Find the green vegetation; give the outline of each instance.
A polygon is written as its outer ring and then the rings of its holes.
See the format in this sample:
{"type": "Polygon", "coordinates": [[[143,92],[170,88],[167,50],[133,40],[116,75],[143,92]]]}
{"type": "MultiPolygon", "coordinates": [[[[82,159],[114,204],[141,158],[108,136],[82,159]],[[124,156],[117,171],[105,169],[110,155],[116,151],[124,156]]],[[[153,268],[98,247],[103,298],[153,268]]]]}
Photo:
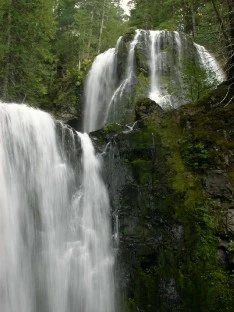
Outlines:
{"type": "Polygon", "coordinates": [[[191,59],[191,60],[183,65],[182,72],[182,76],[183,86],[182,90],[183,98],[181,98],[182,101],[188,99],[193,102],[198,100],[208,94],[211,90],[215,88],[218,84],[216,77],[215,78],[215,73],[210,71],[207,73],[206,69],[203,67],[198,63],[196,63],[194,59],[191,59]]]}
{"type": "MultiPolygon", "coordinates": [[[[141,231],[140,239],[151,249],[151,253],[140,250],[137,257],[138,263],[134,280],[134,291],[126,301],[124,312],[141,311],[172,311],[176,307],[180,311],[233,311],[233,275],[218,258],[219,235],[230,241],[228,251],[229,257],[233,257],[233,235],[223,228],[223,219],[225,215],[216,198],[206,192],[203,180],[210,171],[221,166],[220,159],[224,158],[234,147],[229,136],[233,132],[229,127],[233,120],[230,116],[233,110],[233,104],[226,105],[230,99],[213,109],[211,103],[216,103],[223,92],[227,91],[227,87],[221,87],[196,104],[192,104],[182,107],[178,110],[172,110],[160,115],[150,115],[139,123],[137,129],[128,135],[129,153],[123,155],[125,162],[131,170],[137,182],[141,195],[142,225],[148,226],[148,232],[141,231]],[[181,227],[181,236],[178,241],[168,228],[181,227]],[[147,242],[151,236],[163,238],[153,247],[147,242]],[[148,218],[162,221],[153,223],[155,227],[150,229],[147,222],[148,218]],[[174,289],[174,300],[166,296],[167,289],[174,289]],[[218,149],[218,154],[214,155],[214,149],[218,149]],[[155,146],[151,144],[154,136],[155,146]],[[229,134],[224,134],[229,128],[229,134]],[[165,293],[162,295],[162,287],[165,293]]],[[[231,164],[223,163],[221,167],[231,174],[233,169],[231,164]]]]}
{"type": "Polygon", "coordinates": [[[158,29],[175,30],[183,32],[188,36],[192,37],[193,41],[197,42],[205,46],[216,54],[227,66],[227,76],[230,83],[233,81],[233,76],[234,70],[232,65],[233,63],[234,46],[233,42],[234,38],[234,8],[233,1],[229,0],[215,0],[210,1],[206,0],[166,0],[162,1],[146,0],[134,0],[132,1],[135,5],[131,12],[130,25],[138,28],[149,29],[158,29]]]}
{"type": "MultiPolygon", "coordinates": [[[[192,36],[194,39],[202,44],[207,44],[208,42],[209,47],[217,47],[220,42],[219,34],[220,32],[220,27],[217,12],[223,23],[222,27],[228,37],[229,19],[228,21],[227,16],[229,8],[229,1],[218,1],[184,0],[185,1],[177,0],[154,1],[152,0],[134,0],[135,6],[131,13],[130,24],[139,28],[150,29],[162,29],[183,31],[185,33],[192,36]],[[212,38],[208,35],[212,32],[212,38]]],[[[227,38],[223,38],[224,41],[227,38]]]]}
{"type": "Polygon", "coordinates": [[[55,112],[59,115],[79,115],[78,103],[82,92],[82,85],[91,61],[97,54],[114,45],[117,39],[127,29],[123,17],[123,12],[117,0],[61,0],[57,1],[51,0],[39,0],[34,3],[24,0],[1,0],[0,5],[0,24],[1,28],[0,41],[0,99],[7,101],[25,102],[55,112]]]}
{"type": "Polygon", "coordinates": [[[51,41],[55,33],[55,23],[53,11],[53,4],[51,0],[42,1],[40,0],[35,3],[21,0],[19,1],[4,1],[0,2],[0,24],[1,28],[0,41],[0,95],[1,99],[11,101],[16,101],[20,102],[29,101],[33,104],[38,103],[39,97],[42,104],[45,99],[52,76],[53,60],[53,56],[51,52],[51,41]]]}
{"type": "MultiPolygon", "coordinates": [[[[131,39],[135,28],[177,30],[181,31],[212,50],[223,60],[223,64],[227,63],[227,70],[229,81],[232,81],[233,71],[232,61],[233,51],[233,5],[231,0],[220,1],[168,0],[164,1],[136,0],[131,1],[134,5],[131,17],[127,20],[118,0],[58,0],[38,0],[36,4],[23,0],[1,0],[0,5],[0,24],[2,31],[0,35],[0,99],[7,101],[26,102],[61,115],[75,115],[80,114],[83,83],[92,60],[99,53],[115,45],[117,38],[125,33],[126,43],[131,39]],[[227,49],[222,49],[226,45],[227,49]]],[[[204,73],[194,64],[184,69],[184,79],[190,87],[186,91],[189,97],[195,100],[204,95],[209,88],[209,83],[201,83],[204,73]]],[[[141,66],[139,70],[142,82],[137,93],[144,92],[147,79],[143,61],[140,60],[141,66]]]]}
{"type": "MultiPolygon", "coordinates": [[[[120,154],[122,163],[132,174],[134,181],[132,194],[127,188],[121,195],[129,218],[138,219],[137,225],[125,224],[122,235],[126,235],[137,242],[140,247],[134,256],[135,264],[130,263],[134,271],[133,284],[128,294],[123,308],[124,312],[142,311],[155,312],[173,311],[175,306],[181,311],[215,311],[233,311],[233,273],[218,260],[217,251],[220,237],[224,237],[228,242],[227,256],[234,257],[233,237],[224,219],[227,215],[227,208],[222,206],[224,199],[208,192],[205,188],[204,180],[212,170],[223,171],[230,184],[234,182],[234,166],[230,156],[234,154],[233,118],[234,114],[233,91],[225,83],[209,96],[210,81],[204,80],[204,72],[196,63],[186,63],[183,69],[183,79],[186,85],[185,96],[197,102],[162,114],[152,114],[140,121],[134,131],[127,133],[122,125],[108,124],[97,135],[100,144],[105,144],[112,135],[117,144],[122,144],[120,154]]],[[[230,0],[223,1],[167,0],[163,1],[147,0],[134,0],[135,7],[128,23],[125,18],[117,0],[39,0],[35,1],[17,0],[1,0],[0,6],[0,99],[7,101],[27,102],[53,112],[57,116],[70,116],[79,115],[83,84],[88,70],[95,55],[114,45],[119,35],[125,33],[124,39],[127,48],[136,28],[178,30],[202,44],[206,45],[228,64],[227,69],[229,82],[233,80],[234,61],[231,57],[234,45],[233,4],[230,0]],[[229,47],[219,52],[219,47],[229,47]]],[[[148,81],[147,65],[140,52],[136,51],[138,83],[135,93],[129,96],[129,111],[125,115],[126,121],[131,114],[134,103],[147,91],[148,81]]],[[[126,50],[120,58],[126,58],[126,50]]],[[[174,89],[173,81],[169,88],[174,89]]]]}
{"type": "MultiPolygon", "coordinates": [[[[91,62],[97,54],[115,45],[117,38],[124,33],[126,44],[131,39],[135,28],[179,30],[210,49],[223,60],[223,64],[228,63],[227,70],[229,80],[231,81],[233,67],[231,58],[233,46],[233,5],[230,0],[222,1],[207,1],[181,0],[171,1],[133,0],[134,6],[131,17],[127,20],[118,0],[44,0],[38,0],[36,4],[23,0],[1,0],[0,5],[0,24],[2,31],[0,35],[0,99],[7,101],[26,102],[53,112],[58,116],[79,115],[84,81],[91,62]],[[222,49],[221,53],[219,48],[227,45],[228,49],[222,49]]],[[[184,81],[190,86],[185,92],[193,101],[204,96],[210,87],[209,82],[204,83],[204,73],[194,64],[184,67],[184,81]]],[[[139,60],[140,54],[136,52],[136,60],[142,65],[138,68],[140,79],[140,84],[136,93],[145,92],[147,81],[147,74],[144,64],[144,60],[139,60]]]]}
{"type": "Polygon", "coordinates": [[[185,163],[191,170],[201,172],[208,168],[208,160],[209,156],[208,152],[203,143],[194,143],[196,144],[186,141],[188,140],[183,140],[180,144],[180,152],[183,158],[185,163]]]}

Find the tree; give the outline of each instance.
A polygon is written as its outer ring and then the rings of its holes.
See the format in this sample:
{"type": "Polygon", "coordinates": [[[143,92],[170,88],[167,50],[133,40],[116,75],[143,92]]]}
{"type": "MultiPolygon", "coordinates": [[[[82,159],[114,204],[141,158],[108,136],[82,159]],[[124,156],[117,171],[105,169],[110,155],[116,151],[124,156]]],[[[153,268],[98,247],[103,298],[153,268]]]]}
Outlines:
{"type": "Polygon", "coordinates": [[[124,32],[125,24],[123,18],[123,11],[119,5],[119,0],[39,0],[35,1],[23,0],[0,0],[0,25],[1,29],[0,38],[0,98],[7,101],[26,102],[41,106],[52,105],[58,107],[66,104],[67,109],[71,104],[76,105],[81,82],[84,78],[88,64],[98,53],[114,45],[120,35],[124,32]]]}
{"type": "Polygon", "coordinates": [[[126,26],[123,20],[123,11],[118,5],[117,1],[109,0],[60,0],[56,8],[57,22],[57,30],[53,46],[53,50],[56,57],[55,67],[56,73],[51,92],[51,100],[57,108],[61,108],[64,111],[74,114],[77,106],[77,102],[82,92],[81,84],[85,77],[87,67],[91,60],[102,51],[115,45],[118,38],[123,32],[126,26]]]}
{"type": "Polygon", "coordinates": [[[234,1],[232,0],[226,0],[226,7],[225,15],[223,15],[216,3],[215,0],[211,0],[218,22],[220,26],[221,31],[226,44],[227,54],[227,79],[230,84],[234,84],[234,1]],[[225,22],[225,16],[226,14],[227,18],[226,23],[225,22]]]}
{"type": "Polygon", "coordinates": [[[1,25],[0,46],[0,95],[2,99],[9,101],[28,101],[35,104],[39,99],[44,99],[48,91],[48,87],[51,76],[51,71],[53,59],[50,48],[50,42],[53,37],[55,29],[55,25],[53,12],[54,4],[52,0],[39,0],[36,2],[31,2],[24,0],[3,0],[0,5],[1,10],[0,27],[1,25]]]}
{"type": "Polygon", "coordinates": [[[130,18],[130,25],[135,26],[139,28],[176,30],[181,31],[192,37],[193,40],[205,46],[216,54],[224,65],[226,62],[227,74],[227,78],[230,84],[234,82],[234,0],[174,0],[160,0],[156,1],[146,0],[134,0],[132,1],[135,5],[130,18]],[[222,48],[226,46],[226,50],[222,48]]]}
{"type": "Polygon", "coordinates": [[[234,0],[227,0],[228,6],[229,25],[229,37],[228,56],[228,62],[227,77],[230,83],[233,84],[234,82],[234,0]]]}

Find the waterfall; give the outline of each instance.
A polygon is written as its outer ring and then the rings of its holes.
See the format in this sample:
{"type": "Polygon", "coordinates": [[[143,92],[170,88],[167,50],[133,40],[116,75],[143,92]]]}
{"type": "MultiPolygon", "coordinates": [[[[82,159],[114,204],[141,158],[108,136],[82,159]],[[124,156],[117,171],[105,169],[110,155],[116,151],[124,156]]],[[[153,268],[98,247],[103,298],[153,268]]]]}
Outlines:
{"type": "Polygon", "coordinates": [[[85,105],[83,125],[83,130],[88,133],[95,130],[101,128],[104,124],[108,114],[108,107],[115,89],[116,83],[116,67],[117,59],[116,59],[120,43],[121,43],[122,37],[120,37],[117,42],[116,47],[108,50],[101,54],[96,57],[93,63],[86,82],[85,85],[85,105]]]}
{"type": "Polygon", "coordinates": [[[169,102],[169,104],[171,104],[170,95],[166,93],[168,92],[163,92],[160,79],[161,80],[165,66],[167,66],[168,62],[167,61],[167,54],[166,52],[161,50],[161,44],[164,40],[165,34],[165,32],[161,31],[150,31],[149,38],[150,36],[150,44],[149,42],[150,50],[149,64],[150,72],[150,85],[149,98],[151,99],[162,106],[166,103],[169,102]]]}
{"type": "Polygon", "coordinates": [[[207,72],[208,79],[212,80],[216,79],[218,84],[225,80],[225,75],[223,71],[220,66],[216,60],[205,48],[205,47],[198,44],[194,43],[194,45],[197,50],[199,57],[201,65],[204,67],[207,72]],[[209,77],[212,76],[213,74],[213,77],[209,77]]]}
{"type": "MultiPolygon", "coordinates": [[[[164,108],[171,107],[176,107],[193,100],[190,93],[196,93],[196,89],[196,84],[187,78],[190,67],[196,68],[196,79],[203,79],[207,86],[214,86],[224,80],[224,74],[220,66],[211,54],[203,47],[194,43],[186,38],[186,36],[176,31],[170,31],[136,30],[133,38],[128,47],[127,56],[120,61],[118,57],[119,50],[119,46],[122,41],[122,36],[118,41],[115,49],[111,49],[98,56],[94,61],[93,65],[89,73],[85,90],[86,97],[85,106],[85,131],[88,132],[101,128],[107,121],[122,122],[132,122],[134,119],[134,109],[135,101],[140,97],[148,97],[164,108]],[[119,65],[123,71],[120,81],[118,81],[119,65]],[[204,68],[206,77],[198,76],[204,68]],[[194,91],[191,92],[191,84],[194,91]]],[[[197,93],[201,93],[199,89],[197,93]]],[[[189,75],[192,76],[190,71],[189,75]]]]}
{"type": "MultiPolygon", "coordinates": [[[[114,92],[107,108],[108,113],[109,113],[110,109],[112,109],[112,113],[114,116],[114,120],[119,114],[118,115],[119,110],[118,105],[119,103],[122,99],[125,93],[131,92],[130,91],[133,83],[134,77],[135,64],[134,62],[136,45],[138,44],[140,35],[141,35],[141,31],[136,29],[136,33],[133,40],[130,44],[128,54],[126,69],[125,76],[123,80],[124,81],[121,81],[119,85],[114,92]]],[[[122,110],[126,109],[123,107],[121,107],[121,111],[122,110]]],[[[109,114],[108,114],[106,120],[104,121],[107,121],[109,114]]]]}
{"type": "Polygon", "coordinates": [[[161,31],[151,31],[150,34],[150,42],[151,40],[150,49],[150,58],[149,65],[151,73],[150,78],[150,90],[149,97],[153,100],[158,103],[159,101],[159,96],[160,92],[159,87],[159,78],[156,71],[160,71],[160,56],[159,52],[160,44],[159,40],[157,40],[160,35],[161,31]],[[156,53],[154,52],[157,51],[156,53]]]}
{"type": "Polygon", "coordinates": [[[91,141],[88,136],[75,133],[59,123],[58,128],[62,127],[61,136],[57,134],[57,126],[49,114],[23,105],[0,103],[0,211],[0,312],[114,312],[114,286],[112,269],[114,260],[112,255],[110,225],[110,216],[108,195],[100,175],[100,164],[94,153],[91,141]],[[83,160],[81,169],[79,155],[80,141],[82,146],[83,160]],[[73,157],[67,157],[69,153],[74,153],[73,157]]]}
{"type": "Polygon", "coordinates": [[[114,261],[112,253],[110,251],[110,241],[111,235],[109,222],[110,216],[110,211],[108,194],[100,175],[100,161],[96,158],[93,145],[88,135],[79,133],[83,152],[83,167],[82,190],[83,196],[80,203],[80,208],[77,216],[77,220],[82,241],[78,248],[79,252],[82,256],[78,265],[79,287],[80,291],[79,298],[83,303],[79,305],[83,308],[79,311],[86,312],[92,311],[95,312],[114,312],[114,285],[112,273],[112,269],[114,261]]]}
{"type": "Polygon", "coordinates": [[[216,85],[224,80],[225,76],[220,66],[213,56],[202,46],[194,43],[192,45],[186,38],[186,37],[176,31],[149,31],[149,41],[148,45],[150,50],[149,57],[150,79],[150,85],[149,98],[153,100],[161,106],[164,107],[174,107],[180,105],[190,100],[182,93],[186,93],[186,82],[183,81],[184,71],[186,72],[186,66],[192,62],[196,62],[196,56],[198,56],[201,68],[205,69],[207,80],[210,84],[216,85]]]}
{"type": "Polygon", "coordinates": [[[173,79],[181,82],[181,78],[180,73],[177,67],[181,65],[182,59],[182,55],[181,51],[182,47],[182,42],[179,33],[175,31],[171,32],[163,31],[149,31],[149,40],[148,44],[150,53],[149,52],[149,57],[150,79],[149,98],[151,99],[163,107],[174,106],[177,104],[175,99],[172,94],[169,93],[168,87],[168,83],[164,83],[165,76],[169,74],[168,69],[172,71],[170,74],[172,77],[174,75],[173,79]],[[176,51],[178,60],[177,59],[177,63],[174,58],[173,51],[176,51]]]}
{"type": "Polygon", "coordinates": [[[90,132],[99,128],[102,126],[106,117],[106,107],[110,101],[113,92],[114,86],[114,78],[115,80],[114,72],[115,64],[114,66],[115,56],[115,49],[110,49],[105,52],[97,56],[93,63],[92,67],[89,73],[85,88],[85,105],[84,120],[84,124],[83,128],[85,132],[90,132]]]}
{"type": "Polygon", "coordinates": [[[141,30],[137,30],[133,40],[130,44],[128,53],[126,71],[125,69],[124,79],[117,84],[116,70],[117,66],[117,56],[122,39],[122,37],[119,38],[114,49],[110,49],[96,57],[92,65],[85,87],[85,99],[84,122],[83,130],[88,133],[90,132],[102,128],[111,113],[113,116],[118,115],[119,110],[118,105],[126,93],[131,89],[134,77],[134,72],[135,66],[134,62],[135,54],[135,48],[138,43],[138,40],[141,34],[141,30]]]}

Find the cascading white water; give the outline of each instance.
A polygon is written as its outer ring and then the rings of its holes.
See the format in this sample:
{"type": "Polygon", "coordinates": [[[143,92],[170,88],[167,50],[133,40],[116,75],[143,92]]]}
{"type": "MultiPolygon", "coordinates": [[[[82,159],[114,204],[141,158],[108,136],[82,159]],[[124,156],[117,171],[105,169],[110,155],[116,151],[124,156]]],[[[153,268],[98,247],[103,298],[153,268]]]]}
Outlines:
{"type": "Polygon", "coordinates": [[[96,57],[89,73],[85,88],[85,103],[83,129],[86,133],[99,129],[104,125],[108,118],[111,107],[113,112],[112,114],[115,115],[115,105],[119,103],[123,96],[131,87],[134,76],[135,64],[134,66],[135,48],[141,34],[141,30],[137,30],[133,40],[130,44],[128,53],[127,64],[124,79],[116,86],[117,79],[116,78],[117,56],[122,37],[119,38],[114,49],[110,49],[96,57]]]}
{"type": "Polygon", "coordinates": [[[150,52],[149,55],[150,81],[149,98],[157,103],[163,107],[166,106],[174,106],[175,104],[172,96],[167,89],[167,86],[163,80],[163,77],[169,66],[174,72],[174,79],[180,80],[180,73],[176,67],[173,61],[173,49],[177,52],[178,56],[178,62],[180,66],[182,59],[181,53],[181,49],[182,45],[181,38],[178,32],[156,31],[149,31],[149,44],[148,42],[150,52]]]}
{"type": "Polygon", "coordinates": [[[14,104],[9,105],[0,103],[0,160],[1,164],[0,171],[0,213],[1,231],[0,242],[1,246],[0,283],[0,312],[14,312],[19,311],[30,312],[39,310],[44,311],[66,311],[68,302],[67,294],[68,274],[63,255],[68,223],[67,209],[69,205],[68,190],[68,183],[69,169],[59,155],[57,147],[53,120],[48,114],[27,107],[14,104]],[[44,298],[41,302],[40,297],[44,298]]]}
{"type": "Polygon", "coordinates": [[[156,31],[136,30],[134,37],[128,48],[128,56],[126,60],[122,60],[121,71],[125,63],[125,70],[122,76],[122,80],[118,81],[117,74],[119,65],[117,55],[120,42],[122,38],[118,40],[115,50],[111,49],[96,58],[91,69],[86,87],[86,105],[85,112],[90,112],[85,114],[85,131],[89,132],[100,128],[108,121],[123,122],[121,121],[131,122],[134,118],[134,97],[130,96],[135,92],[135,87],[140,85],[140,96],[148,97],[163,107],[176,107],[191,100],[190,88],[188,80],[186,76],[188,71],[189,66],[197,65],[199,58],[201,67],[205,69],[206,73],[207,79],[203,78],[207,85],[215,85],[215,80],[219,83],[225,78],[222,70],[216,61],[205,48],[191,42],[182,34],[176,31],[156,31]],[[148,86],[141,86],[142,82],[137,80],[139,73],[135,75],[136,49],[138,52],[137,62],[143,84],[148,80],[148,86]]]}
{"type": "Polygon", "coordinates": [[[215,59],[205,48],[205,47],[198,44],[194,43],[195,48],[196,47],[200,60],[201,64],[205,69],[207,71],[208,79],[216,79],[218,83],[221,83],[223,80],[224,82],[225,76],[224,71],[223,71],[218,63],[215,59]],[[213,77],[208,77],[212,75],[213,73],[213,77]]]}
{"type": "Polygon", "coordinates": [[[79,210],[77,216],[77,220],[79,227],[80,236],[82,240],[77,247],[77,251],[81,256],[78,265],[78,272],[79,280],[76,281],[79,284],[81,305],[83,312],[114,312],[114,291],[113,270],[114,258],[111,252],[111,244],[110,240],[111,236],[109,220],[110,216],[109,200],[107,191],[100,175],[100,161],[95,156],[94,148],[88,134],[79,134],[81,141],[83,153],[83,162],[82,197],[79,201],[79,210]]]}
{"type": "MultiPolygon", "coordinates": [[[[81,139],[83,152],[83,177],[79,183],[76,178],[76,169],[66,158],[62,145],[59,149],[54,120],[47,113],[22,105],[0,103],[0,239],[0,312],[114,312],[114,307],[113,256],[112,257],[108,195],[99,173],[100,167],[98,161],[95,157],[91,142],[86,135],[79,135],[81,139]]],[[[79,140],[78,135],[70,130],[71,153],[75,153],[75,140],[79,140]]]]}
{"type": "Polygon", "coordinates": [[[110,105],[119,97],[121,99],[123,95],[123,94],[131,85],[132,80],[133,78],[135,66],[134,67],[135,48],[138,42],[141,32],[138,30],[137,30],[133,40],[130,44],[127,62],[126,72],[124,80],[121,83],[115,91],[113,95],[111,100],[110,105]]]}
{"type": "Polygon", "coordinates": [[[117,42],[116,47],[108,50],[101,54],[96,57],[93,63],[86,82],[85,87],[85,108],[84,113],[83,128],[84,132],[88,133],[92,131],[96,130],[102,127],[106,120],[108,113],[108,107],[112,97],[114,91],[116,86],[116,73],[117,55],[120,43],[121,43],[122,37],[120,37],[117,42]]]}
{"type": "Polygon", "coordinates": [[[162,102],[161,101],[160,81],[160,77],[158,73],[162,70],[163,54],[164,53],[160,53],[160,43],[161,31],[150,31],[150,58],[149,65],[151,73],[150,76],[150,89],[149,98],[153,100],[158,103],[162,102]]]}
{"type": "Polygon", "coordinates": [[[84,132],[90,132],[99,128],[102,126],[106,116],[106,108],[109,103],[114,89],[115,83],[115,78],[114,74],[115,64],[114,65],[115,57],[115,49],[110,49],[105,52],[97,56],[94,61],[91,69],[89,73],[85,88],[85,110],[84,115],[83,128],[84,132]]]}
{"type": "MultiPolygon", "coordinates": [[[[141,36],[141,31],[136,29],[136,33],[133,40],[130,44],[127,61],[127,65],[126,70],[125,77],[124,79],[116,89],[113,94],[107,108],[108,114],[109,112],[111,107],[116,106],[121,100],[125,92],[131,91],[130,90],[134,77],[135,63],[134,65],[135,51],[136,45],[137,45],[139,41],[139,37],[141,36]]],[[[114,107],[113,111],[118,110],[114,107]]],[[[107,121],[108,115],[107,116],[105,121],[107,121]]]]}

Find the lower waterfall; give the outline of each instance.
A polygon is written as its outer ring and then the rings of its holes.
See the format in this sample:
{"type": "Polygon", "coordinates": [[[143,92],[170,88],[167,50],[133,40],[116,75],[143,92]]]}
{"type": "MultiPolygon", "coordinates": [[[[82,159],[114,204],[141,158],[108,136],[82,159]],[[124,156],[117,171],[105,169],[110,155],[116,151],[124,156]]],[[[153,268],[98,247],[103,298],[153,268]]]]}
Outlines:
{"type": "Polygon", "coordinates": [[[62,129],[70,143],[70,152],[76,153],[76,145],[81,145],[83,157],[80,168],[79,152],[73,158],[73,162],[66,157],[65,136],[61,139],[56,130],[56,124],[49,114],[23,105],[0,103],[0,194],[0,312],[114,312],[114,291],[113,270],[114,258],[112,253],[111,240],[109,201],[106,189],[100,175],[100,161],[96,158],[90,138],[85,134],[78,134],[67,128],[62,129]]]}
{"type": "Polygon", "coordinates": [[[109,222],[109,197],[105,186],[100,176],[100,160],[96,158],[94,148],[88,134],[79,134],[83,152],[83,162],[82,197],[77,199],[80,201],[77,222],[79,226],[79,234],[82,244],[79,241],[78,251],[81,256],[78,267],[79,277],[78,283],[81,291],[80,295],[80,302],[83,302],[81,311],[90,312],[88,311],[103,312],[114,312],[114,286],[112,272],[114,260],[113,256],[110,251],[110,240],[111,236],[109,222]]]}

